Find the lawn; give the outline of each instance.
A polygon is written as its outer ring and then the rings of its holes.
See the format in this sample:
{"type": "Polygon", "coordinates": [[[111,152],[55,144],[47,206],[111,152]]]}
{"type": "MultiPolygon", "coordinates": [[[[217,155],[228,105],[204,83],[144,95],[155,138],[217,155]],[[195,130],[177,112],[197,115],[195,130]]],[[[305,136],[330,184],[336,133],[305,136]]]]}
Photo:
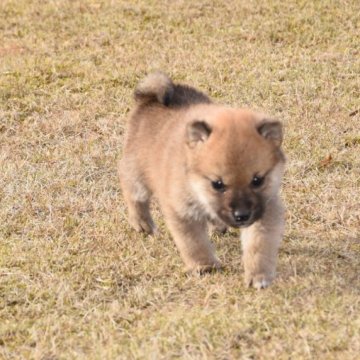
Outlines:
{"type": "Polygon", "coordinates": [[[0,359],[360,359],[360,2],[355,0],[274,1],[246,0],[211,1],[99,0],[0,0],[0,359]],[[244,287],[239,232],[213,237],[219,257],[226,266],[225,271],[201,276],[188,276],[156,206],[153,211],[161,233],[154,238],[133,232],[126,220],[126,211],[118,183],[116,167],[120,157],[127,116],[133,104],[132,93],[139,79],[153,69],[162,69],[177,81],[189,83],[205,91],[217,102],[260,110],[284,122],[287,165],[282,194],[287,207],[286,233],[279,256],[278,277],[270,289],[258,291],[244,287]]]}

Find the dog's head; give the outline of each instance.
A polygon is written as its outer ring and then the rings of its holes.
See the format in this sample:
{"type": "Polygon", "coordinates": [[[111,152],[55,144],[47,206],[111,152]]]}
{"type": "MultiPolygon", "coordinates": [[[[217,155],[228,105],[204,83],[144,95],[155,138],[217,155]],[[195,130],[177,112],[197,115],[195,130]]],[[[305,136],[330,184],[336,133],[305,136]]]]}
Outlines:
{"type": "Polygon", "coordinates": [[[194,195],[203,206],[208,216],[220,219],[229,226],[238,227],[244,227],[250,225],[262,217],[267,203],[278,191],[282,176],[285,160],[281,150],[282,136],[282,125],[278,122],[246,110],[210,107],[202,109],[198,108],[191,116],[187,123],[186,133],[188,178],[194,195]]]}

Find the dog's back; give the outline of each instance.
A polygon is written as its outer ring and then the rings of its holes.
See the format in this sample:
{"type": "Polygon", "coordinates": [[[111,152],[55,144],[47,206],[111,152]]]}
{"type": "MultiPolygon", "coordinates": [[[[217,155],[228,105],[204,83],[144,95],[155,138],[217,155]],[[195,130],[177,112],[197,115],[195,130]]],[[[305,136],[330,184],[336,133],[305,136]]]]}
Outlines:
{"type": "MultiPolygon", "coordinates": [[[[176,142],[182,140],[182,134],[185,127],[184,120],[184,115],[193,105],[207,104],[211,104],[211,100],[206,95],[192,87],[186,85],[174,84],[168,76],[161,72],[154,72],[146,77],[140,82],[135,90],[134,95],[136,106],[129,119],[127,134],[124,150],[124,154],[131,154],[132,157],[136,156],[142,162],[146,163],[161,162],[162,155],[176,142]]],[[[176,156],[172,150],[172,157],[176,156]]]]}

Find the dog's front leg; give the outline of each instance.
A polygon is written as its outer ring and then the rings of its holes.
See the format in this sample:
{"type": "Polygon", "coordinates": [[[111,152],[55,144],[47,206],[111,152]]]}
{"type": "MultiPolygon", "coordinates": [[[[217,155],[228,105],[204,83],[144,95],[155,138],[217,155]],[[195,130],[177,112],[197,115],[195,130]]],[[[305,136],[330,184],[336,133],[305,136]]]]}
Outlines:
{"type": "Polygon", "coordinates": [[[216,258],[213,246],[209,239],[207,231],[207,223],[206,219],[200,220],[194,220],[181,217],[174,212],[170,211],[166,211],[165,214],[166,222],[173,237],[182,258],[186,265],[187,271],[203,272],[207,272],[221,267],[219,260],[216,258]]]}
{"type": "Polygon", "coordinates": [[[243,251],[243,257],[245,272],[245,281],[248,286],[252,286],[258,289],[265,288],[270,285],[275,277],[278,250],[282,239],[284,226],[284,210],[280,198],[273,198],[267,205],[263,217],[248,228],[244,229],[241,236],[243,251]]]}

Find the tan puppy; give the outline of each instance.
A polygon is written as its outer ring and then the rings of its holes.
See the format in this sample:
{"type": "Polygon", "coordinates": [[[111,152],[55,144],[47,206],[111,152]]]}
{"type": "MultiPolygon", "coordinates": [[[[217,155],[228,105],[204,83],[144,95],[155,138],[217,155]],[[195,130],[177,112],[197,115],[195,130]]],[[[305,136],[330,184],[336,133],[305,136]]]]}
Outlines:
{"type": "Polygon", "coordinates": [[[282,127],[280,123],[248,110],[230,108],[213,104],[206,95],[188,86],[174,84],[165,74],[158,72],[147,76],[138,86],[135,92],[137,105],[130,118],[124,150],[119,170],[122,189],[128,208],[130,224],[138,231],[152,233],[155,229],[149,210],[149,202],[153,194],[158,200],[168,226],[187,268],[191,270],[206,271],[220,266],[208,236],[208,222],[220,227],[230,226],[243,228],[242,237],[246,284],[258,288],[265,288],[274,279],[278,249],[283,234],[283,208],[278,194],[284,167],[284,157],[280,148],[282,140],[282,127]]]}

